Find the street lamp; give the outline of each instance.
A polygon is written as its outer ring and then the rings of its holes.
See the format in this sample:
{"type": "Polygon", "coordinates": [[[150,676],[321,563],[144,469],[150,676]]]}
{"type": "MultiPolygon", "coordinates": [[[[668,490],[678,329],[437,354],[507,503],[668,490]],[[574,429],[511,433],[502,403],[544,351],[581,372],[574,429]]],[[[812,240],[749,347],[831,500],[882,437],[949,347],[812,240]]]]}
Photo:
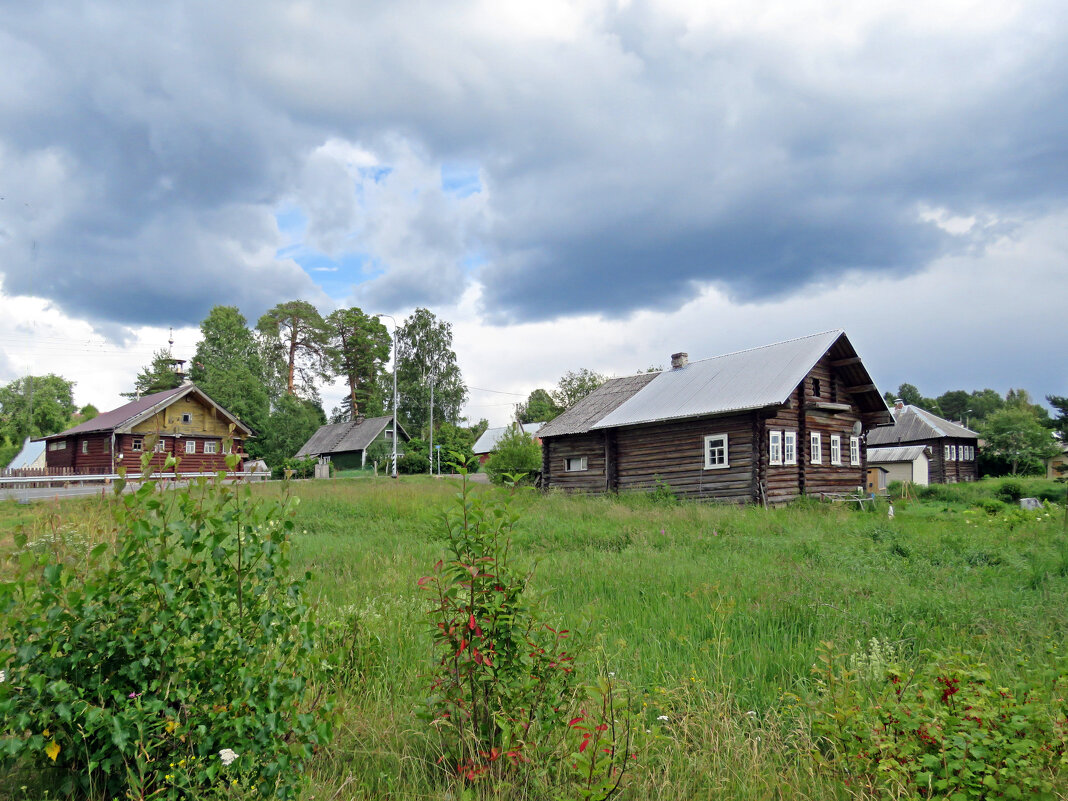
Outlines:
{"type": "Polygon", "coordinates": [[[386,317],[392,320],[394,325],[393,344],[393,415],[392,471],[391,474],[394,479],[398,479],[397,454],[398,428],[398,412],[397,375],[398,366],[397,359],[397,324],[395,319],[392,315],[381,313],[374,314],[376,318],[386,317]]]}
{"type": "Polygon", "coordinates": [[[971,409],[967,409],[965,415],[965,422],[964,427],[968,429],[968,423],[969,419],[968,415],[969,415],[975,411],[971,409]]]}

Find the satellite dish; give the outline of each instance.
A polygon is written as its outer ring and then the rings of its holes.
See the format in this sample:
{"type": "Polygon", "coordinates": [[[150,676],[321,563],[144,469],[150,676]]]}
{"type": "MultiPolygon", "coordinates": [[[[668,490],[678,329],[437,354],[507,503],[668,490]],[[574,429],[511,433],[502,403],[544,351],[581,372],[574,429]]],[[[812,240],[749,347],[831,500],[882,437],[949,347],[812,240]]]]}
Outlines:
{"type": "Polygon", "coordinates": [[[853,424],[852,431],[853,435],[857,436],[861,435],[862,431],[862,423],[858,420],[853,424]]]}

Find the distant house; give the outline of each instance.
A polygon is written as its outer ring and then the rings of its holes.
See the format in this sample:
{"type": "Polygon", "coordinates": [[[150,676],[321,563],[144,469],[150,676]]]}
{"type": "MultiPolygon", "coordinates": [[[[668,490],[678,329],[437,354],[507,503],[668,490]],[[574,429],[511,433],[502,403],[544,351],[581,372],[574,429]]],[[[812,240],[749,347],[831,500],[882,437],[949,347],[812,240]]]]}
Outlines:
{"type": "Polygon", "coordinates": [[[27,437],[20,451],[7,466],[7,470],[23,470],[42,469],[46,467],[45,443],[41,441],[34,441],[27,437]]]}
{"type": "Polygon", "coordinates": [[[162,468],[168,455],[177,457],[179,472],[212,472],[226,469],[225,456],[230,425],[234,427],[230,448],[242,456],[244,441],[253,435],[251,430],[190,382],[178,387],[149,395],[97,416],[66,431],[40,438],[45,444],[47,467],[89,474],[113,473],[124,464],[131,471],[139,471],[141,457],[151,443],[153,454],[150,464],[157,469],[162,468]]]}
{"type": "Polygon", "coordinates": [[[1050,459],[1046,460],[1047,478],[1051,479],[1064,478],[1068,478],[1068,443],[1058,443],[1061,450],[1061,452],[1050,459]]]}
{"type": "Polygon", "coordinates": [[[833,331],[690,363],[685,352],[672,355],[672,370],[612,379],[537,432],[543,443],[543,486],[585,492],[648,490],[663,482],[679,497],[777,504],[808,494],[854,491],[865,486],[864,433],[892,421],[888,408],[845,333],[833,331]]]}
{"type": "Polygon", "coordinates": [[[927,485],[929,481],[930,448],[924,445],[911,445],[909,446],[887,447],[874,448],[870,446],[867,450],[867,461],[869,468],[880,467],[885,470],[885,481],[878,489],[885,489],[887,482],[898,481],[921,485],[927,485]]]}
{"type": "Polygon", "coordinates": [[[507,426],[492,428],[488,428],[477,440],[472,447],[472,451],[478,459],[480,464],[484,464],[496,449],[499,441],[509,430],[521,425],[523,431],[534,439],[536,443],[541,441],[536,435],[545,422],[537,422],[524,424],[514,423],[507,426]]]}
{"type": "Polygon", "coordinates": [[[928,483],[941,483],[971,482],[977,479],[978,434],[957,423],[951,422],[918,407],[896,400],[892,410],[894,425],[873,430],[867,440],[868,449],[907,446],[926,446],[929,450],[928,483]]]}
{"type": "MultiPolygon", "coordinates": [[[[296,457],[301,458],[327,456],[337,469],[357,469],[366,466],[368,459],[368,451],[375,442],[382,442],[392,448],[393,428],[393,415],[369,418],[360,417],[350,422],[322,425],[297,452],[296,457]]],[[[403,455],[402,443],[411,439],[402,426],[398,426],[398,456],[403,455]]]]}

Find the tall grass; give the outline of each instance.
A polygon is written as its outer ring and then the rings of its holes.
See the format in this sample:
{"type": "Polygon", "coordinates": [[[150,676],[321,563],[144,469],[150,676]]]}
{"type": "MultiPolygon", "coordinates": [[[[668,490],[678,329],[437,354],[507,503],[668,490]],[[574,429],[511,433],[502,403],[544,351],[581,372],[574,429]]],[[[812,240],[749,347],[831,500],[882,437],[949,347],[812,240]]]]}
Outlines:
{"type": "MultiPolygon", "coordinates": [[[[480,487],[477,491],[507,495],[521,518],[511,546],[514,561],[530,569],[530,588],[592,655],[589,669],[610,672],[640,710],[653,738],[626,790],[632,798],[838,798],[851,793],[819,772],[809,758],[804,700],[812,692],[811,671],[820,642],[833,642],[841,651],[860,650],[873,637],[893,644],[905,658],[916,659],[927,649],[979,651],[1000,681],[1008,683],[1023,662],[1044,660],[1048,648],[1064,655],[1068,632],[1068,545],[1059,514],[1037,513],[1011,525],[971,505],[982,491],[968,487],[958,500],[895,502],[896,515],[811,504],[776,510],[655,502],[643,496],[580,497],[480,487]]],[[[454,480],[411,477],[397,481],[370,478],[296,483],[300,499],[293,556],[295,568],[315,576],[310,589],[332,634],[324,649],[345,655],[334,685],[340,718],[335,741],[314,762],[308,798],[453,798],[456,790],[436,764],[413,709],[426,693],[432,648],[417,582],[443,554],[439,517],[458,488],[454,480]]],[[[55,511],[4,506],[0,520],[37,527],[55,511]]],[[[65,505],[68,516],[91,520],[94,501],[65,505]]],[[[521,797],[515,788],[484,789],[487,797],[521,797]]]]}

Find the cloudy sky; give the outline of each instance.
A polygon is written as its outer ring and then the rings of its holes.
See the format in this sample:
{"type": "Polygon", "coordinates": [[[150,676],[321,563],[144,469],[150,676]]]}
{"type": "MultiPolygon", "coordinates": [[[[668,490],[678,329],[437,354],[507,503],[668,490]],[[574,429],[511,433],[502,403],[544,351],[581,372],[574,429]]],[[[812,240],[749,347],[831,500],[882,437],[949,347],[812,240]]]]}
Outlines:
{"type": "MultiPolygon", "coordinates": [[[[110,408],[174,327],[176,357],[192,355],[199,322],[215,304],[237,305],[251,322],[275,302],[304,297],[325,313],[345,304],[402,316],[422,305],[454,324],[456,352],[472,393],[467,415],[502,423],[531,388],[553,385],[565,370],[587,367],[615,376],[666,363],[676,349],[699,358],[834,328],[845,328],[881,389],[909,381],[931,396],[949,389],[1026,387],[1033,395],[1068,394],[1068,361],[1062,341],[1068,285],[1068,6],[1062,1],[671,0],[298,2],[0,1],[0,381],[52,371],[77,381],[77,401],[110,408]]],[[[324,390],[327,412],[342,392],[324,390]]]]}

